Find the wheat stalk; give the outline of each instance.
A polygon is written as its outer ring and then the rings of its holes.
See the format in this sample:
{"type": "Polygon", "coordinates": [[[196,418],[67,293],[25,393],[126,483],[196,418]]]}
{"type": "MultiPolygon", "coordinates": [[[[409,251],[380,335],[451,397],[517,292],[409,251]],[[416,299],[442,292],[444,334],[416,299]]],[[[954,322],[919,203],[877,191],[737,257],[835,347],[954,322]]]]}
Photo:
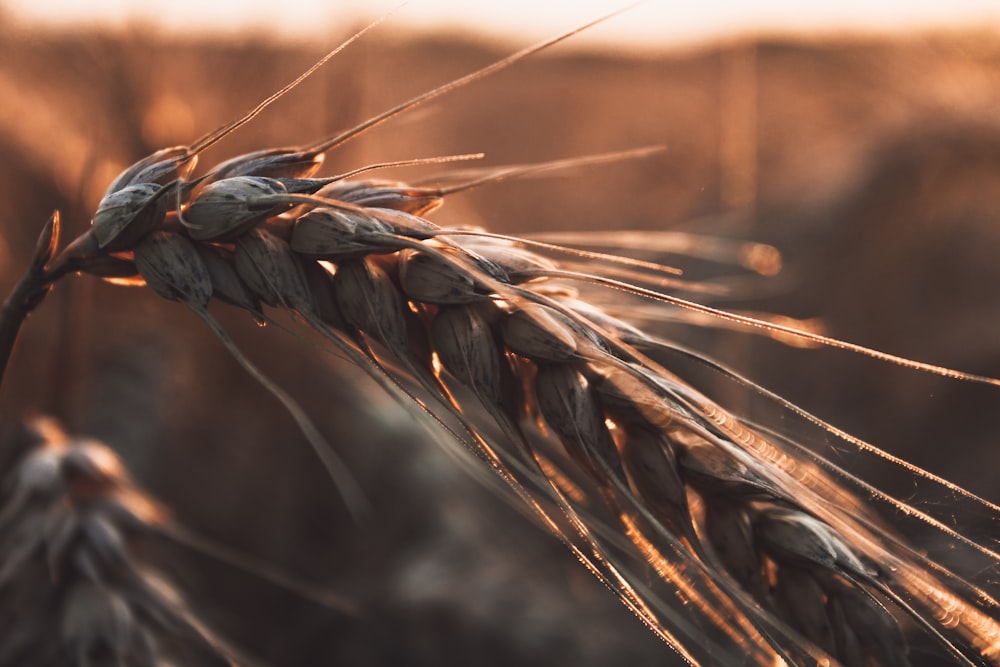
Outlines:
{"type": "MultiPolygon", "coordinates": [[[[0,334],[4,364],[20,324],[56,280],[69,273],[138,278],[160,296],[186,305],[206,321],[234,353],[243,358],[208,311],[214,298],[268,321],[270,309],[286,310],[373,376],[386,390],[412,402],[492,467],[550,529],[656,633],[691,664],[907,664],[907,638],[923,634],[958,665],[1000,665],[1000,607],[987,587],[1000,561],[989,540],[973,541],[944,526],[940,519],[849,480],[830,462],[806,452],[793,441],[733,415],[652,358],[661,351],[694,356],[580,300],[580,285],[602,285],[718,317],[959,379],[998,384],[991,379],[923,364],[825,337],[695,304],[660,291],[614,279],[617,274],[637,277],[658,269],[647,264],[465,229],[438,227],[424,218],[452,192],[540,169],[522,166],[463,178],[457,186],[431,187],[342,176],[315,179],[325,152],[410,108],[489,74],[576,32],[568,32],[391,109],[343,133],[304,148],[267,150],[235,157],[190,181],[198,154],[261,111],[274,96],[236,122],[187,146],[157,152],[116,178],[95,213],[92,227],[58,253],[58,217],[46,226],[30,269],[7,302],[0,334]],[[870,499],[923,521],[987,563],[986,584],[968,581],[926,557],[865,506],[870,499]]],[[[321,436],[310,437],[320,457],[330,456],[321,436]]],[[[737,381],[744,380],[706,359],[696,358],[737,381]]],[[[270,387],[295,414],[297,407],[277,387],[270,387]]],[[[1000,509],[974,498],[995,518],[1000,509]]],[[[312,429],[306,417],[297,418],[304,431],[312,429]]]]}

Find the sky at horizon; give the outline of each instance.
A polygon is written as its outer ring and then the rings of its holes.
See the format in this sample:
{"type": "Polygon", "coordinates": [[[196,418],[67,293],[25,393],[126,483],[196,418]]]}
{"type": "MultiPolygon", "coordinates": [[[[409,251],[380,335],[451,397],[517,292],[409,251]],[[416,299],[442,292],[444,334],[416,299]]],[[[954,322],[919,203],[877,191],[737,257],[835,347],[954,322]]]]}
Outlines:
{"type": "MultiPolygon", "coordinates": [[[[411,0],[401,7],[399,0],[340,1],[318,3],[314,0],[244,0],[237,2],[214,0],[90,0],[86,3],[72,0],[0,0],[0,4],[22,23],[59,25],[156,26],[160,30],[230,35],[249,30],[281,39],[296,38],[328,41],[331,34],[338,38],[359,24],[396,8],[385,29],[411,28],[422,32],[438,31],[483,33],[520,41],[536,40],[618,9],[623,4],[607,0],[581,0],[570,5],[527,0],[481,3],[452,0],[411,0]]],[[[654,46],[667,47],[756,33],[892,32],[975,27],[1000,31],[1000,0],[882,0],[846,0],[805,3],[792,0],[706,0],[698,4],[673,0],[648,0],[573,39],[574,44],[630,44],[640,48],[654,46]]]]}

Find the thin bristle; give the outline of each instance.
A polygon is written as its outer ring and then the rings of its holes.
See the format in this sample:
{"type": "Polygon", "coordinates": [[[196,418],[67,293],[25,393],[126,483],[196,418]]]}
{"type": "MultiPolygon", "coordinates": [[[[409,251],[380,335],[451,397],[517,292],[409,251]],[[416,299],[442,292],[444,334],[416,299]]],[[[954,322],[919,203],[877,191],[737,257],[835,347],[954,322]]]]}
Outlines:
{"type": "Polygon", "coordinates": [[[313,150],[325,152],[341,146],[371,129],[409,110],[495,73],[527,58],[532,55],[570,38],[588,29],[605,22],[614,17],[624,13],[639,3],[633,3],[572,29],[528,47],[478,70],[414,97],[361,123],[354,127],[314,145],[313,150]]]}
{"type": "Polygon", "coordinates": [[[194,155],[203,152],[230,134],[249,123],[267,108],[299,85],[337,55],[368,32],[387,20],[398,8],[396,8],[373,21],[336,47],[327,53],[318,61],[288,84],[266,98],[244,115],[234,122],[228,123],[209,133],[193,142],[189,149],[189,154],[194,155]]]}

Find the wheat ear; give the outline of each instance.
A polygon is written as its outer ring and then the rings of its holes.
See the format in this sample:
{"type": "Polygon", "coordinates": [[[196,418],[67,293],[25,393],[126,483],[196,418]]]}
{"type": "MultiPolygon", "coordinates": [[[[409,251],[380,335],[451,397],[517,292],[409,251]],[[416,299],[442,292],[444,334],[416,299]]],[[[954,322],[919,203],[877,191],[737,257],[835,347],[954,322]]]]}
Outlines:
{"type": "Polygon", "coordinates": [[[137,545],[164,520],[159,506],[132,484],[116,454],[99,442],[68,437],[51,422],[35,422],[31,449],[6,480],[9,491],[0,511],[0,593],[5,601],[0,619],[0,664],[100,664],[159,665],[185,654],[198,664],[221,661],[227,664],[247,663],[236,650],[199,620],[169,581],[138,556],[137,545]]]}
{"type": "Polygon", "coordinates": [[[26,427],[22,445],[24,453],[5,478],[0,514],[0,597],[4,602],[0,618],[0,664],[65,665],[115,664],[153,667],[182,660],[187,664],[258,664],[201,621],[166,573],[150,561],[149,548],[156,540],[195,551],[341,614],[357,615],[357,606],[345,598],[207,539],[176,521],[164,507],[136,485],[115,453],[100,441],[69,436],[53,420],[37,418],[26,427]]]}
{"type": "MultiPolygon", "coordinates": [[[[280,180],[243,175],[215,182],[240,198],[217,200],[208,188],[195,193],[134,248],[137,272],[162,296],[184,299],[201,313],[214,293],[260,317],[265,304],[295,313],[384,381],[415,384],[427,409],[457,418],[472,444],[533,507],[648,624],[688,658],[699,663],[729,651],[743,652],[759,665],[778,659],[797,664],[830,657],[906,665],[903,618],[909,618],[959,663],[988,665],[997,650],[996,602],[973,584],[963,587],[924,562],[846,492],[833,503],[817,491],[837,483],[816,465],[795,476],[764,458],[764,443],[790,454],[784,445],[740,420],[643,355],[625,337],[629,325],[572,301],[556,259],[540,255],[515,241],[451,234],[408,211],[410,200],[398,197],[399,209],[370,207],[319,196],[289,193],[280,180]],[[485,426],[471,422],[464,392],[487,409],[507,437],[487,439],[485,426]],[[660,581],[648,591],[635,576],[640,566],[652,568],[660,581]],[[938,623],[945,609],[959,609],[957,625],[938,623]],[[165,244],[190,249],[181,255],[159,252],[165,244]],[[678,609],[675,595],[682,595],[687,609],[678,609]]],[[[354,182],[354,194],[368,186],[354,182]]]]}

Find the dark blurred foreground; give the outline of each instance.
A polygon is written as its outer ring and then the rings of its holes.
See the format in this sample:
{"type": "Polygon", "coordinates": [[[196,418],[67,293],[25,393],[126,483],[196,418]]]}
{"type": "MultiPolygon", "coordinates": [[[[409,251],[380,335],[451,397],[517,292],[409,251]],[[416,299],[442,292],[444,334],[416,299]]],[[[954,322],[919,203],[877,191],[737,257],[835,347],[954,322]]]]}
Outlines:
{"type": "MultiPolygon", "coordinates": [[[[405,116],[330,156],[325,174],[384,160],[484,151],[490,164],[529,162],[655,144],[669,146],[662,157],[493,186],[455,197],[435,219],[507,232],[547,230],[672,229],[766,241],[782,249],[786,269],[779,277],[735,284],[728,307],[821,319],[828,334],[913,358],[987,375],[999,376],[1000,118],[1000,37],[983,33],[878,41],[738,43],[640,59],[548,54],[405,116]]],[[[341,593],[358,605],[355,615],[326,610],[182,547],[164,547],[163,563],[217,628],[269,664],[547,665],[662,664],[671,654],[557,543],[453,464],[400,407],[373,389],[363,374],[274,328],[258,329],[245,315],[219,308],[217,314],[248,354],[314,416],[350,465],[375,506],[374,518],[354,524],[281,407],[247,378],[192,314],[151,294],[83,279],[65,280],[28,322],[0,396],[4,429],[32,411],[55,415],[69,430],[102,438],[121,454],[138,480],[193,529],[341,593]]],[[[318,54],[249,40],[240,44],[168,43],[148,36],[40,35],[0,29],[0,284],[6,293],[23,267],[40,225],[54,207],[62,211],[69,237],[83,229],[106,184],[124,165],[163,146],[187,142],[248,109],[311,63],[318,54]]],[[[663,330],[737,367],[752,378],[890,451],[997,502],[996,390],[907,371],[838,351],[790,348],[749,334],[678,326],[663,330]]],[[[472,44],[368,37],[207,156],[203,165],[258,148],[311,142],[502,55],[472,44]]]]}

